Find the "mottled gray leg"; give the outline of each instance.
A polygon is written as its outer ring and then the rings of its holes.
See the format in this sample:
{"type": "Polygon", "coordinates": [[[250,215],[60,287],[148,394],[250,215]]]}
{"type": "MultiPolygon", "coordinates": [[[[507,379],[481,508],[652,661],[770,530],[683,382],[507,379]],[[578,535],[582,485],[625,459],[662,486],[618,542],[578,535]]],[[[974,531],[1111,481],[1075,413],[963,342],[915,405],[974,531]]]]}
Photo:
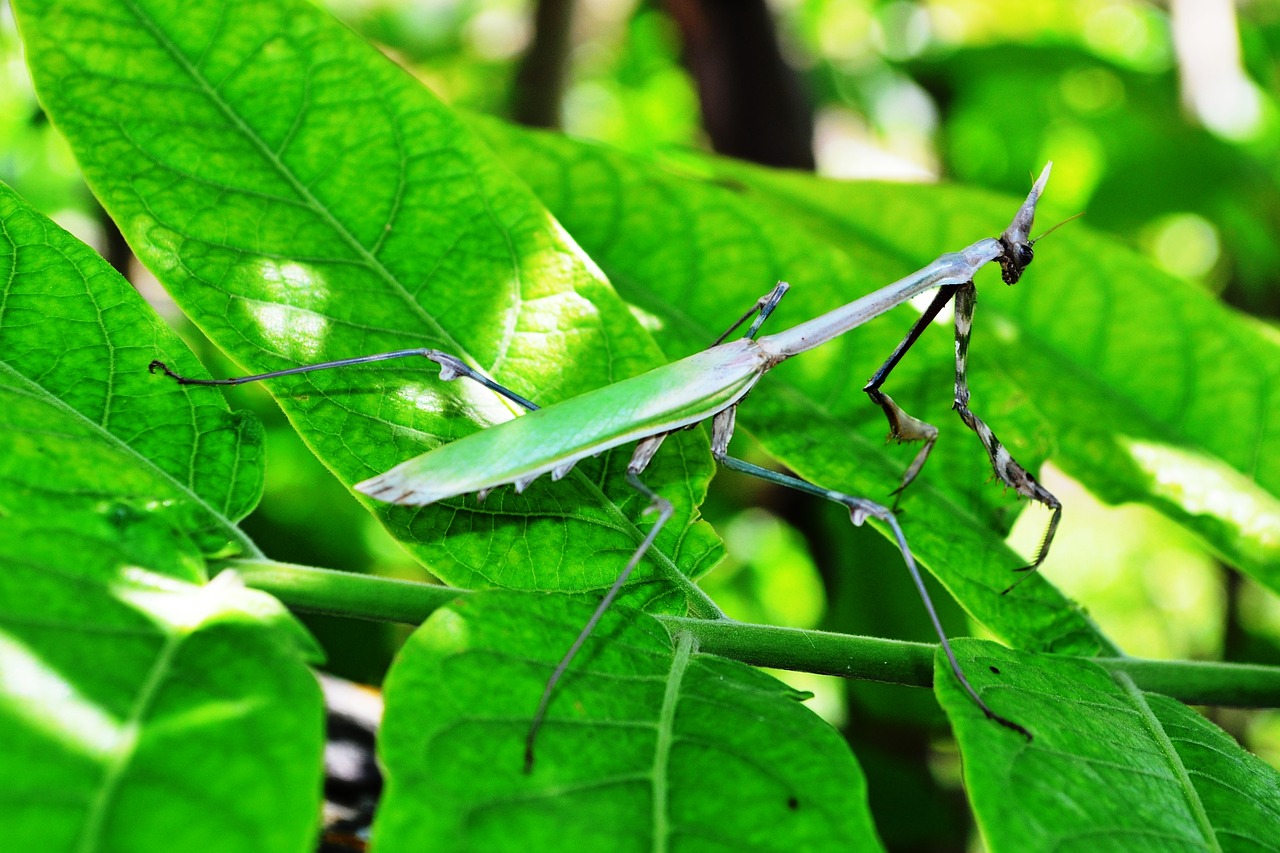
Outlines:
{"type": "MultiPolygon", "coordinates": [[[[1019,571],[1031,571],[1038,567],[1046,557],[1061,517],[1062,508],[1059,500],[1044,488],[1015,460],[986,424],[969,409],[970,393],[967,384],[967,361],[973,317],[976,304],[976,288],[970,283],[959,288],[955,298],[956,366],[955,397],[953,407],[967,426],[977,434],[988,454],[997,477],[1019,494],[1041,503],[1052,511],[1052,517],[1033,562],[1019,571]]],[[[1016,582],[1001,593],[1006,593],[1015,587],[1016,582]]]]}

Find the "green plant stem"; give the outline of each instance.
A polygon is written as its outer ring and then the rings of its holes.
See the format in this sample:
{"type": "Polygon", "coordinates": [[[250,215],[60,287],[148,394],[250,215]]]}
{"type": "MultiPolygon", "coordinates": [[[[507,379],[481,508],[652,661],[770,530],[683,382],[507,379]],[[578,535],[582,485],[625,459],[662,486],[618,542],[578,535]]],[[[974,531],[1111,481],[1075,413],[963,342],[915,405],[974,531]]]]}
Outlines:
{"type": "Polygon", "coordinates": [[[469,591],[450,587],[382,577],[303,566],[266,560],[237,559],[219,562],[218,568],[235,571],[248,586],[271,594],[293,610],[374,621],[419,625],[435,610],[469,591]]]}
{"type": "Polygon", "coordinates": [[[692,634],[697,642],[699,651],[716,654],[756,666],[849,677],[915,686],[930,687],[933,679],[933,657],[938,644],[923,643],[730,621],[712,621],[686,617],[655,615],[674,634],[680,630],[692,634]]]}
{"type": "MultiPolygon", "coordinates": [[[[858,678],[922,687],[932,686],[935,644],[911,642],[720,620],[655,615],[672,633],[687,632],[695,638],[700,651],[735,659],[751,665],[858,678]]],[[[467,590],[261,560],[229,560],[219,566],[238,573],[247,586],[270,593],[294,610],[372,620],[419,624],[436,609],[461,596],[473,594],[467,590]]],[[[1117,657],[1088,659],[1113,673],[1124,672],[1143,690],[1162,693],[1188,703],[1242,707],[1280,707],[1280,667],[1214,662],[1170,661],[1117,657]]]]}

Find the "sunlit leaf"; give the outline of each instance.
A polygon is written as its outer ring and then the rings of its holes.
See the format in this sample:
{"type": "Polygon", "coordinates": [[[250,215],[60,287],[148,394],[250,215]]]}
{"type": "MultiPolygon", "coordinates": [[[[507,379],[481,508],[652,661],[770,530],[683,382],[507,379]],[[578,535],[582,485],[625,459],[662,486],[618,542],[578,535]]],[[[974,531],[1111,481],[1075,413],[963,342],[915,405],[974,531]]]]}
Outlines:
{"type": "MultiPolygon", "coordinates": [[[[136,251],[207,334],[243,366],[253,371],[412,347],[437,347],[467,360],[542,405],[637,372],[659,358],[596,268],[534,198],[444,106],[406,73],[310,3],[254,1],[178,6],[105,0],[71,6],[33,0],[16,6],[41,102],[73,148],[89,182],[136,251]]],[[[570,589],[607,588],[641,537],[633,520],[646,503],[619,476],[627,455],[619,452],[555,485],[537,483],[521,498],[504,489],[481,506],[472,497],[421,510],[368,502],[392,532],[443,578],[455,584],[570,589]]],[[[399,363],[285,379],[272,383],[280,404],[321,459],[348,485],[365,479],[444,441],[515,415],[515,405],[466,381],[445,386],[429,362],[399,363]]],[[[704,436],[689,432],[665,448],[651,474],[681,510],[642,573],[682,582],[677,565],[693,576],[711,567],[720,551],[708,527],[690,527],[711,468],[704,436]]]]}
{"type": "Polygon", "coordinates": [[[321,736],[319,690],[305,663],[319,656],[314,643],[276,600],[238,585],[233,573],[206,584],[205,554],[251,556],[258,551],[230,521],[248,510],[262,488],[257,421],[231,414],[221,402],[155,388],[145,364],[157,355],[184,369],[196,365],[195,358],[107,263],[0,186],[0,306],[0,664],[0,720],[7,746],[0,754],[0,798],[9,813],[6,842],[30,850],[296,850],[314,837],[321,736]]]}
{"type": "Polygon", "coordinates": [[[318,687],[304,663],[319,656],[313,642],[275,599],[239,586],[231,573],[203,585],[204,567],[192,545],[153,516],[118,508],[98,513],[14,515],[4,520],[0,541],[0,722],[6,747],[0,753],[0,798],[7,811],[5,843],[22,850],[175,851],[297,851],[312,843],[318,810],[322,709],[318,687]]]}

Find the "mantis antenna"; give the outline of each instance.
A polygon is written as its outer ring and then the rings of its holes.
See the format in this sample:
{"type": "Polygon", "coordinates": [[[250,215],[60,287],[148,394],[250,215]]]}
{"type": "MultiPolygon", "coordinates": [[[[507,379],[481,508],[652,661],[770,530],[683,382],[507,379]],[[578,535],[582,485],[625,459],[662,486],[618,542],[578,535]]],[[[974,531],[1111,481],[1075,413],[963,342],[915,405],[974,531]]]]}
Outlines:
{"type": "Polygon", "coordinates": [[[656,520],[546,682],[525,739],[524,771],[532,771],[536,738],[548,716],[558,682],[672,514],[672,506],[640,478],[667,435],[706,420],[712,420],[712,454],[723,466],[844,505],[856,526],[872,517],[888,527],[924,604],[955,677],[978,708],[992,720],[1030,740],[1031,732],[992,710],[969,683],[938,618],[906,538],[892,509],[736,459],[728,454],[737,406],[765,373],[783,361],[821,345],[881,315],[926,290],[938,289],[933,301],[863,390],[887,415],[892,439],[922,442],[922,448],[905,471],[896,496],[920,473],[938,436],[937,428],[907,414],[881,388],[892,370],[948,301],[955,300],[956,369],[954,406],[962,421],[978,435],[1001,482],[1052,510],[1051,521],[1029,570],[1039,566],[1048,552],[1061,515],[1061,503],[1018,464],[990,430],[969,408],[967,359],[976,292],[973,275],[987,263],[997,262],[1007,285],[1016,283],[1033,258],[1031,230],[1036,206],[1053,164],[1046,165],[1010,224],[998,238],[985,238],[959,251],[944,254],[913,274],[791,329],[757,339],[757,333],[789,288],[783,281],[758,300],[711,348],[648,372],[542,408],[472,368],[456,356],[433,349],[409,349],[302,366],[233,379],[205,380],[178,375],[157,360],[149,368],[188,385],[233,385],[307,372],[408,357],[422,357],[438,363],[442,380],[467,377],[527,410],[527,414],[438,447],[354,486],[366,495],[391,503],[421,506],[474,492],[481,499],[496,487],[511,483],[519,493],[544,473],[559,481],[579,461],[619,445],[637,442],[626,473],[627,482],[651,502],[645,512],[657,514],[656,520]],[[726,337],[755,316],[744,338],[725,342],[726,337]]]}

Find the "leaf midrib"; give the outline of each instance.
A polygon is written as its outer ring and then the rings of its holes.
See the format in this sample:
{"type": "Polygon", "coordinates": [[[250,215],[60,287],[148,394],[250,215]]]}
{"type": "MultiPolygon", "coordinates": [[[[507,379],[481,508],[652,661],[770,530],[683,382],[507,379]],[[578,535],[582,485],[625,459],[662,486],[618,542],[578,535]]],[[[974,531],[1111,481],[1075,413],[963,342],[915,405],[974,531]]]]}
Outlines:
{"type": "Polygon", "coordinates": [[[681,631],[676,638],[676,646],[667,676],[663,699],[656,724],[656,739],[652,771],[651,850],[655,853],[668,853],[672,829],[668,806],[670,794],[668,786],[671,753],[675,740],[675,716],[680,697],[680,689],[691,661],[694,643],[693,634],[681,631]]]}
{"type": "Polygon", "coordinates": [[[1126,694],[1146,729],[1164,757],[1167,766],[1177,779],[1179,788],[1207,849],[1221,853],[1222,848],[1198,792],[1190,778],[1188,770],[1159,719],[1149,705],[1144,694],[1126,672],[1114,672],[1112,678],[1126,694]]]}
{"type": "Polygon", "coordinates": [[[265,142],[257,132],[240,116],[178,48],[176,44],[144,12],[134,0],[123,0],[124,5],[132,12],[141,25],[200,89],[212,104],[259,153],[278,175],[304,202],[311,211],[321,217],[332,230],[363,262],[366,267],[378,275],[397,297],[439,337],[467,358],[471,356],[409,293],[384,264],[364,247],[335,215],[306,187],[265,142]]]}
{"type": "Polygon", "coordinates": [[[81,853],[90,853],[100,847],[100,836],[108,809],[115,800],[127,770],[136,756],[141,736],[141,723],[162,687],[162,679],[171,672],[174,658],[188,635],[184,632],[174,631],[166,635],[164,645],[155,659],[122,727],[122,737],[112,751],[112,760],[108,763],[100,786],[91,801],[81,828],[77,849],[81,853]]]}

